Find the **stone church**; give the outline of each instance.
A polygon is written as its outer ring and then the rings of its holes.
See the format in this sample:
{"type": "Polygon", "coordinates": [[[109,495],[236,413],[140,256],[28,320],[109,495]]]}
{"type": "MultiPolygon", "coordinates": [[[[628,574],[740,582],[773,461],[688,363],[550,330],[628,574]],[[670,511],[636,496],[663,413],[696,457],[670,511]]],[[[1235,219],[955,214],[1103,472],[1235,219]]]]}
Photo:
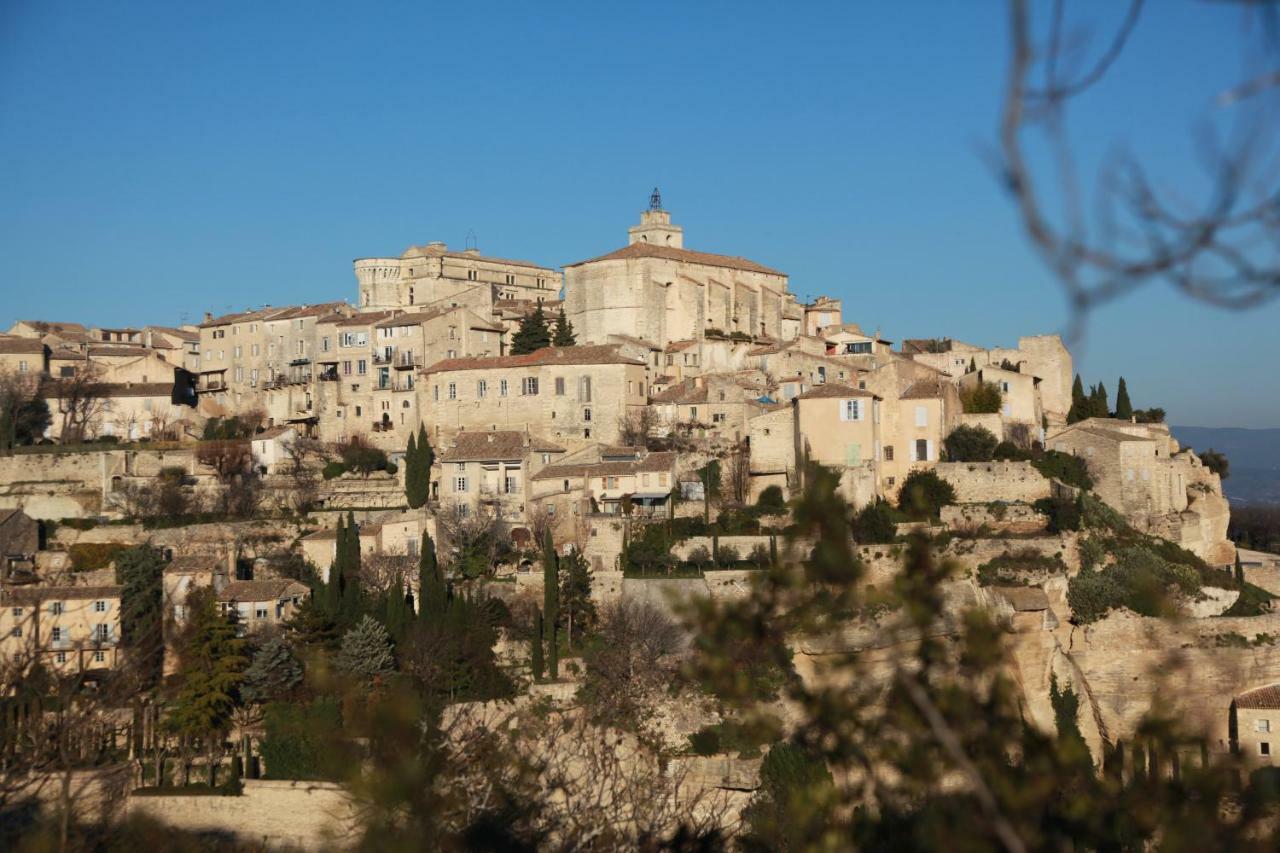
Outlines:
{"type": "Polygon", "coordinates": [[[672,223],[670,213],[663,209],[656,188],[639,224],[630,228],[628,246],[595,258],[566,265],[565,309],[582,343],[603,343],[612,334],[640,338],[662,347],[674,341],[695,340],[719,333],[757,341],[791,340],[799,335],[803,311],[789,290],[787,274],[745,258],[685,249],[683,229],[672,223]]]}

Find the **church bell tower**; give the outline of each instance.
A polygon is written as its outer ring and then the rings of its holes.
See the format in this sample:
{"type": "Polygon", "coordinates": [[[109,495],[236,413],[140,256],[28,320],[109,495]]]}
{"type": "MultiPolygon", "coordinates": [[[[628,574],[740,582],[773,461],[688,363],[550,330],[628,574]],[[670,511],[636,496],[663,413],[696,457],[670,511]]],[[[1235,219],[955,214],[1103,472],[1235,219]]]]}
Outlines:
{"type": "Polygon", "coordinates": [[[683,230],[681,226],[671,224],[670,214],[662,208],[660,191],[655,187],[650,197],[648,209],[642,212],[640,224],[629,228],[629,244],[644,243],[675,248],[683,248],[683,230]]]}

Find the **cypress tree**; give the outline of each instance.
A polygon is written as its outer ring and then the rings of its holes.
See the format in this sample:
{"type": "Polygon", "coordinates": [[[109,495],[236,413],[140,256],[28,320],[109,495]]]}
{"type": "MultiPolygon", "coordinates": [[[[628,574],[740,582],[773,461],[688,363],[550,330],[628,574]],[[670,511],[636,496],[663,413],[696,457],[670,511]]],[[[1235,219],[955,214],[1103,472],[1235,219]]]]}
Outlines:
{"type": "Polygon", "coordinates": [[[1121,419],[1128,420],[1132,418],[1133,414],[1133,410],[1128,393],[1125,378],[1121,376],[1118,383],[1116,402],[1115,417],[1121,419]]]}
{"type": "Polygon", "coordinates": [[[556,347],[570,347],[576,345],[576,335],[570,322],[567,318],[562,307],[557,320],[552,344],[556,347]]]}
{"type": "Polygon", "coordinates": [[[539,681],[543,678],[545,667],[543,653],[543,644],[544,622],[541,610],[535,609],[535,616],[534,635],[532,639],[532,670],[535,681],[539,681]]]}
{"type": "Polygon", "coordinates": [[[551,680],[558,679],[558,651],[556,630],[559,619],[559,593],[558,562],[551,533],[548,531],[544,541],[542,558],[544,569],[544,630],[547,647],[548,667],[551,680]]]}
{"type": "Polygon", "coordinates": [[[1245,576],[1239,552],[1237,549],[1234,567],[1234,574],[1236,581],[1240,584],[1242,589],[1245,582],[1245,576]]]}
{"type": "Polygon", "coordinates": [[[410,508],[416,509],[421,507],[426,501],[420,497],[422,491],[420,469],[418,462],[419,454],[417,450],[416,436],[411,432],[408,441],[403,462],[405,470],[405,492],[406,500],[410,508]]]}
{"type": "Polygon", "coordinates": [[[407,604],[404,586],[402,579],[398,573],[385,594],[385,614],[384,623],[390,636],[398,641],[402,638],[408,622],[407,604]]]}
{"type": "Polygon", "coordinates": [[[433,540],[428,533],[424,532],[420,549],[419,564],[419,579],[418,616],[437,623],[443,618],[447,604],[447,591],[438,561],[433,540]]]}
{"type": "Polygon", "coordinates": [[[969,373],[976,372],[977,368],[975,358],[971,357],[970,363],[966,372],[969,373]]]}
{"type": "Polygon", "coordinates": [[[360,563],[361,559],[359,533],[359,527],[355,521],[353,513],[348,512],[346,541],[347,551],[344,561],[342,579],[343,583],[340,592],[340,606],[339,621],[346,626],[353,626],[360,619],[363,604],[360,580],[360,563]]]}
{"type": "Polygon", "coordinates": [[[532,314],[522,318],[520,325],[512,340],[511,355],[527,354],[551,345],[551,336],[547,321],[541,305],[539,303],[532,314]]]}
{"type": "Polygon", "coordinates": [[[343,519],[339,516],[335,534],[335,549],[334,558],[331,564],[327,583],[324,586],[324,612],[331,618],[336,618],[340,609],[343,581],[344,565],[347,555],[347,538],[345,525],[343,519]]]}
{"type": "Polygon", "coordinates": [[[1110,411],[1107,392],[1103,383],[1099,382],[1095,390],[1095,400],[1093,408],[1094,416],[1104,418],[1109,417],[1110,411]]]}
{"type": "Polygon", "coordinates": [[[778,557],[777,540],[776,535],[770,535],[770,541],[769,548],[770,562],[771,566],[778,566],[778,557]]]}
{"type": "Polygon", "coordinates": [[[431,469],[434,463],[435,455],[424,424],[420,426],[417,438],[417,446],[421,464],[427,480],[428,487],[431,469]]]}
{"type": "Polygon", "coordinates": [[[1068,423],[1074,423],[1087,417],[1087,403],[1080,374],[1076,373],[1072,387],[1072,403],[1067,417],[1068,423]]]}

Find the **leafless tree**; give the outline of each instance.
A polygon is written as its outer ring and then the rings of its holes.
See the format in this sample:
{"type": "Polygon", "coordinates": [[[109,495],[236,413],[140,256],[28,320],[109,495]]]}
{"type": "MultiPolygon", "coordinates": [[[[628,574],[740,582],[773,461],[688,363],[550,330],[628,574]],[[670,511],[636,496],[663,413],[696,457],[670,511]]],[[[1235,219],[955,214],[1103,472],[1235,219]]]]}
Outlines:
{"type": "Polygon", "coordinates": [[[1099,183],[1089,205],[1079,182],[1079,166],[1067,127],[1069,107],[1124,61],[1125,46],[1146,12],[1144,0],[1113,5],[1123,13],[1102,50],[1090,58],[1084,41],[1069,29],[1065,0],[1035,6],[1049,11],[1044,21],[1033,21],[1028,0],[1010,0],[1011,54],[999,131],[998,175],[1014,201],[1026,234],[1064,288],[1072,311],[1070,338],[1080,336],[1088,310],[1151,282],[1162,281],[1193,298],[1228,308],[1249,308],[1280,293],[1278,175],[1275,103],[1280,71],[1274,68],[1277,9],[1273,4],[1224,3],[1222,8],[1243,10],[1245,30],[1272,41],[1272,50],[1263,52],[1271,66],[1257,66],[1246,81],[1225,87],[1214,103],[1206,105],[1196,144],[1207,180],[1204,193],[1187,184],[1171,188],[1152,178],[1136,153],[1116,152],[1102,164],[1099,183]],[[1051,210],[1047,198],[1061,199],[1061,210],[1051,210]],[[1042,153],[1049,168],[1039,174],[1042,153]],[[1260,19],[1269,26],[1249,27],[1260,19]]]}
{"type": "Polygon", "coordinates": [[[633,410],[624,418],[620,426],[620,440],[623,445],[635,447],[648,447],[653,438],[653,432],[658,423],[653,410],[649,405],[633,410]]]}
{"type": "Polygon", "coordinates": [[[669,688],[684,644],[684,638],[678,624],[660,608],[648,602],[623,600],[604,607],[598,631],[601,642],[587,657],[587,677],[581,694],[593,719],[603,721],[626,721],[641,722],[654,695],[669,688]]]}
{"type": "Polygon", "coordinates": [[[201,442],[196,451],[196,458],[199,463],[212,469],[220,481],[225,484],[250,469],[252,462],[251,444],[248,440],[215,440],[201,442]]]}
{"type": "Polygon", "coordinates": [[[57,402],[57,415],[60,420],[60,440],[64,443],[72,443],[89,439],[108,404],[105,387],[101,380],[102,372],[101,367],[87,360],[73,375],[55,378],[49,381],[45,396],[57,402]]]}
{"type": "Polygon", "coordinates": [[[329,456],[323,443],[308,437],[299,437],[285,444],[285,451],[288,457],[286,472],[290,482],[289,499],[293,509],[300,513],[307,513],[316,505],[319,494],[319,469],[329,456]]]}
{"type": "Polygon", "coordinates": [[[438,551],[441,555],[448,555],[458,570],[469,578],[490,573],[500,555],[510,547],[508,527],[491,507],[481,504],[473,508],[452,504],[441,508],[436,517],[439,544],[438,551]]]}

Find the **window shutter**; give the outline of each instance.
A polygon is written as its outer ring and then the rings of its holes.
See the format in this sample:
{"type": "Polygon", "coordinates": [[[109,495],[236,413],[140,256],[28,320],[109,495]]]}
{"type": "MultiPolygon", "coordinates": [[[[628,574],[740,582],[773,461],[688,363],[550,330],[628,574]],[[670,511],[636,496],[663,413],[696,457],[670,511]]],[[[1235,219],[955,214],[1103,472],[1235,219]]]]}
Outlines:
{"type": "Polygon", "coordinates": [[[926,461],[936,459],[934,444],[932,440],[928,440],[926,448],[927,456],[927,460],[923,460],[926,461]]]}

